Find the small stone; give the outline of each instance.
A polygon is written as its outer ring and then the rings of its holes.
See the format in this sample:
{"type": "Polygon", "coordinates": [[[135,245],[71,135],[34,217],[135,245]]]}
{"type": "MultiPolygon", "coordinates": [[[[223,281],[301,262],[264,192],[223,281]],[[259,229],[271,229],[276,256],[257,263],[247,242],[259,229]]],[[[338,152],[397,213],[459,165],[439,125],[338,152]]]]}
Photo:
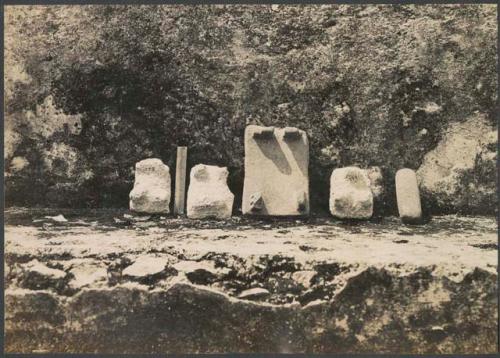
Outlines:
{"type": "Polygon", "coordinates": [[[404,168],[398,171],[395,178],[397,203],[399,214],[403,222],[419,222],[422,218],[422,213],[420,197],[416,174],[413,170],[404,168]]]}
{"type": "Polygon", "coordinates": [[[137,212],[150,213],[168,213],[169,209],[171,194],[171,182],[169,168],[159,159],[154,158],[140,161],[136,165],[134,188],[130,193],[130,209],[137,212]]]}
{"type": "Polygon", "coordinates": [[[428,130],[425,128],[423,129],[418,132],[418,136],[424,136],[428,134],[428,130]]]}
{"type": "Polygon", "coordinates": [[[142,256],[137,259],[133,264],[127,267],[122,271],[122,275],[126,276],[135,277],[137,278],[150,276],[158,274],[164,271],[169,261],[165,257],[160,257],[142,256]]]}
{"type": "Polygon", "coordinates": [[[303,286],[305,289],[309,289],[311,285],[311,282],[314,277],[317,273],[316,271],[310,270],[306,270],[302,271],[297,271],[292,274],[292,279],[296,282],[303,286]]]}
{"type": "Polygon", "coordinates": [[[369,219],[373,213],[373,195],[370,186],[370,181],[365,171],[357,167],[346,167],[334,170],[331,176],[330,185],[330,212],[336,217],[344,219],[369,219]]]}
{"type": "Polygon", "coordinates": [[[238,296],[238,298],[245,299],[253,300],[256,299],[262,299],[268,297],[270,294],[268,290],[267,289],[256,287],[258,288],[253,288],[242,291],[238,296]]]}
{"type": "Polygon", "coordinates": [[[56,216],[45,216],[45,218],[49,219],[56,222],[67,222],[68,220],[61,214],[60,214],[56,216]]]}
{"type": "Polygon", "coordinates": [[[206,218],[212,218],[223,219],[231,217],[234,197],[227,185],[227,181],[228,171],[226,167],[220,167],[200,164],[193,167],[191,170],[187,201],[187,217],[197,219],[206,218]]]}

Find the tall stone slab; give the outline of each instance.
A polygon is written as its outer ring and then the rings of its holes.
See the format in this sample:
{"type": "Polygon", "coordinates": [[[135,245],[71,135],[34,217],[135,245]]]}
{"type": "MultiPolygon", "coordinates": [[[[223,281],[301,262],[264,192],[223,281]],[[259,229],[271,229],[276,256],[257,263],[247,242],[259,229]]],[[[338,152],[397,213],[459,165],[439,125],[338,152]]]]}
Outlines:
{"type": "Polygon", "coordinates": [[[373,213],[373,195],[371,187],[371,183],[367,171],[356,167],[346,167],[333,170],[330,181],[330,211],[333,216],[343,219],[369,219],[373,213]]]}
{"type": "Polygon", "coordinates": [[[130,209],[137,212],[148,213],[169,213],[169,209],[171,194],[171,183],[169,167],[163,163],[160,159],[152,158],[154,159],[146,159],[136,163],[135,174],[135,180],[133,190],[129,193],[130,203],[130,209]]]}
{"type": "Polygon", "coordinates": [[[304,131],[291,127],[280,128],[249,125],[245,131],[245,173],[242,208],[243,214],[263,216],[301,216],[308,215],[310,210],[309,197],[309,179],[308,175],[309,157],[309,145],[307,135],[304,131]]]}
{"type": "Polygon", "coordinates": [[[225,219],[231,217],[232,209],[234,200],[234,196],[228,188],[227,183],[228,171],[226,167],[221,167],[198,164],[191,169],[190,180],[187,202],[187,216],[194,219],[209,218],[225,219]]]}
{"type": "Polygon", "coordinates": [[[176,172],[175,185],[174,210],[174,214],[181,215],[185,213],[185,194],[186,174],[187,152],[187,147],[182,146],[177,148],[176,172]]]}
{"type": "Polygon", "coordinates": [[[410,223],[419,223],[422,219],[422,212],[419,188],[415,171],[406,168],[398,170],[395,177],[396,195],[399,215],[403,222],[410,223]]]}

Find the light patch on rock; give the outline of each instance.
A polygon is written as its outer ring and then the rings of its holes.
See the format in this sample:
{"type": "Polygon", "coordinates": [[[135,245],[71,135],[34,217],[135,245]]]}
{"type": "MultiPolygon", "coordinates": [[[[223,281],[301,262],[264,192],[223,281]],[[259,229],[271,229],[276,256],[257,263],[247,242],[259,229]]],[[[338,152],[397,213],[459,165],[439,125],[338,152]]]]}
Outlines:
{"type": "Polygon", "coordinates": [[[133,189],[130,193],[130,209],[134,211],[146,213],[169,213],[169,209],[171,194],[171,183],[169,167],[163,163],[160,159],[155,158],[151,159],[146,159],[136,163],[135,179],[133,189]]]}
{"type": "Polygon", "coordinates": [[[19,172],[28,166],[29,164],[28,160],[25,157],[17,156],[13,158],[12,159],[10,163],[10,170],[12,173],[16,173],[19,172]]]}
{"type": "Polygon", "coordinates": [[[7,116],[5,117],[4,140],[4,160],[12,156],[20,143],[22,139],[21,135],[15,130],[13,123],[14,119],[7,116]]]}
{"type": "Polygon", "coordinates": [[[332,173],[330,183],[330,211],[333,216],[345,219],[367,219],[371,217],[373,213],[373,195],[370,186],[370,181],[365,170],[355,167],[336,168],[332,173]]]}
{"type": "Polygon", "coordinates": [[[439,105],[434,102],[426,102],[423,107],[418,107],[414,110],[421,110],[428,114],[434,114],[439,112],[442,110],[442,106],[439,105]]]}
{"type": "MultiPolygon", "coordinates": [[[[427,153],[423,160],[422,164],[417,172],[417,176],[423,189],[431,193],[443,195],[450,197],[454,196],[459,189],[460,172],[464,170],[473,170],[477,156],[489,152],[485,147],[489,144],[494,144],[497,140],[497,132],[486,121],[485,116],[475,116],[462,123],[456,123],[450,124],[444,136],[435,149],[427,153]]],[[[491,155],[491,161],[495,160],[495,156],[491,155]]]]}
{"type": "Polygon", "coordinates": [[[43,151],[43,163],[47,171],[54,174],[68,178],[73,178],[77,173],[77,167],[79,164],[79,158],[76,149],[65,143],[61,143],[53,142],[50,149],[43,151]]]}
{"type": "Polygon", "coordinates": [[[52,96],[47,96],[42,104],[36,106],[36,109],[34,113],[29,111],[26,114],[28,118],[33,120],[33,130],[39,134],[46,138],[57,132],[62,132],[66,131],[70,134],[76,135],[80,134],[82,127],[81,114],[73,115],[65,114],[62,110],[57,108],[55,104],[52,96]]]}
{"type": "Polygon", "coordinates": [[[302,285],[306,289],[310,288],[312,279],[317,273],[316,271],[310,270],[306,270],[302,271],[297,271],[292,274],[292,279],[296,282],[302,285]]]}
{"type": "Polygon", "coordinates": [[[231,217],[232,209],[234,200],[234,196],[229,189],[227,185],[227,180],[228,172],[226,167],[221,167],[198,164],[191,169],[190,182],[187,197],[187,217],[199,219],[213,217],[211,218],[223,219],[231,217]]]}

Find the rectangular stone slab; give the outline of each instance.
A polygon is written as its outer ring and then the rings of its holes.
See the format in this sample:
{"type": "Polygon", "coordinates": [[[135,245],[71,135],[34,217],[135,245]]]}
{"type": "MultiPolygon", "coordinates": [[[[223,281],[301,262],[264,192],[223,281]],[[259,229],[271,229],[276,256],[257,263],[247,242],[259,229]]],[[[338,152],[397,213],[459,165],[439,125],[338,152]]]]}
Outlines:
{"type": "Polygon", "coordinates": [[[309,181],[308,177],[309,155],[309,147],[307,135],[304,131],[291,127],[282,128],[264,127],[253,125],[248,125],[245,131],[245,173],[242,208],[243,214],[268,216],[303,216],[309,214],[309,181]]]}

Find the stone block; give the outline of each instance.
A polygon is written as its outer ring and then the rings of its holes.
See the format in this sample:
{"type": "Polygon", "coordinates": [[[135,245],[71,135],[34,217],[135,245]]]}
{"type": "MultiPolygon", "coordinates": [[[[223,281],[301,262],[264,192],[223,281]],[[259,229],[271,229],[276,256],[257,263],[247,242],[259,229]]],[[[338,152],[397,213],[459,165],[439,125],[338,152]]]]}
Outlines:
{"type": "Polygon", "coordinates": [[[242,208],[243,214],[266,216],[301,216],[308,215],[310,210],[309,197],[309,179],[308,175],[309,157],[309,145],[306,133],[299,129],[291,127],[279,128],[248,125],[245,131],[245,173],[242,208]]]}
{"type": "Polygon", "coordinates": [[[415,171],[406,168],[398,170],[395,177],[396,193],[397,203],[399,215],[403,222],[413,223],[417,223],[422,220],[422,211],[419,190],[415,171]]]}
{"type": "Polygon", "coordinates": [[[344,219],[369,219],[373,213],[373,194],[370,185],[370,181],[366,171],[356,167],[345,167],[336,169],[332,173],[330,183],[330,211],[333,216],[344,219]]]}
{"type": "Polygon", "coordinates": [[[160,159],[153,158],[144,160],[136,163],[135,180],[133,189],[130,193],[130,209],[137,212],[152,213],[169,213],[169,208],[171,196],[171,181],[169,167],[163,163],[160,159]]]}
{"type": "Polygon", "coordinates": [[[202,219],[200,218],[213,218],[222,219],[231,217],[232,209],[234,200],[234,196],[227,186],[227,181],[228,171],[226,167],[221,167],[198,164],[191,169],[190,180],[187,202],[187,216],[190,218],[202,219]]]}

